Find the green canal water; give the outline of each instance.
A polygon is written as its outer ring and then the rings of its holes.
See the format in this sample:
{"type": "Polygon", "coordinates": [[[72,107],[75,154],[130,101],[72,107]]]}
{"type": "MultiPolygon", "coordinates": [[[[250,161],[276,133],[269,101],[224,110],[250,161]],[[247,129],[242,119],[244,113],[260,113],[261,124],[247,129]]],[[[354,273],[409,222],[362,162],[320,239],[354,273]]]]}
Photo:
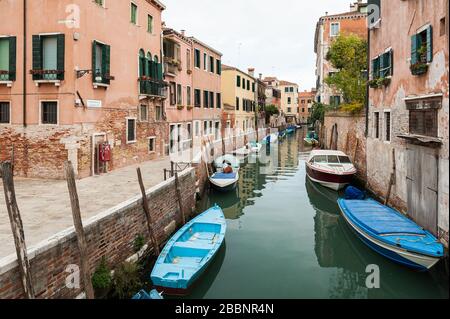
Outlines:
{"type": "Polygon", "coordinates": [[[441,262],[428,273],[418,273],[393,263],[369,249],[354,235],[340,215],[336,202],[339,194],[309,181],[305,171],[305,163],[310,149],[303,147],[304,132],[300,131],[270,149],[271,158],[270,162],[266,159],[262,163],[253,160],[242,167],[240,182],[237,191],[225,194],[209,191],[199,204],[198,210],[202,211],[217,203],[223,208],[227,219],[227,231],[225,244],[205,274],[198,280],[189,298],[342,298],[449,298],[448,278],[445,263],[441,262]],[[380,270],[380,289],[370,289],[366,287],[367,265],[378,265],[380,270]]]}

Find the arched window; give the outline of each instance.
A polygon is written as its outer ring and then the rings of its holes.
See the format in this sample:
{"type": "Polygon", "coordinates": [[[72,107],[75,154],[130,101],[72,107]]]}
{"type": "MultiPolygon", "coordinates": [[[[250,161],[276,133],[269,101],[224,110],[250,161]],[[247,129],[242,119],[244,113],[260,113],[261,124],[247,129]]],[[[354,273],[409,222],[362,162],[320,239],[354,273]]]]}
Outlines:
{"type": "Polygon", "coordinates": [[[154,78],[159,79],[157,80],[162,80],[162,66],[159,62],[158,56],[156,54],[154,57],[154,78]]]}
{"type": "Polygon", "coordinates": [[[146,75],[146,61],[145,54],[144,50],[141,49],[139,52],[139,76],[141,77],[146,75]]]}
{"type": "Polygon", "coordinates": [[[159,63],[159,60],[157,55],[154,56],[154,61],[155,63],[159,63]]]}

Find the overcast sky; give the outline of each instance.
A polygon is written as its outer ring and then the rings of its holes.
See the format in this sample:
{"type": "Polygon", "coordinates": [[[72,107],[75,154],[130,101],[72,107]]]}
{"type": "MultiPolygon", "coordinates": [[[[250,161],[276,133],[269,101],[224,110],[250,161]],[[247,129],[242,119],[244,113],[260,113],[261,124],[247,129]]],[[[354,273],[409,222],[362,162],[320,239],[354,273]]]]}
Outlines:
{"type": "Polygon", "coordinates": [[[332,14],[345,12],[349,10],[351,0],[277,0],[273,1],[263,0],[161,0],[168,7],[163,14],[163,19],[167,26],[179,31],[185,29],[187,35],[195,37],[223,53],[223,63],[237,67],[244,71],[249,67],[256,67],[256,74],[261,73],[265,76],[276,76],[280,79],[298,83],[301,90],[310,89],[315,86],[315,67],[314,40],[315,27],[319,17],[327,11],[332,14]]]}

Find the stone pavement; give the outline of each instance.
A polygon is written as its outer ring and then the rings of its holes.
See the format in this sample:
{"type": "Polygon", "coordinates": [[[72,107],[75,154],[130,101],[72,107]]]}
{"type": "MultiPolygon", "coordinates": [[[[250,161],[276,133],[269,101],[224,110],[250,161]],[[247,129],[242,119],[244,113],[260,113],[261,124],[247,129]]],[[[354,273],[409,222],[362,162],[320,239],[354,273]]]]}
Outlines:
{"type": "MultiPolygon", "coordinates": [[[[66,180],[40,180],[16,178],[15,183],[16,196],[23,223],[27,248],[31,247],[59,232],[73,226],[73,222],[66,180]]],[[[115,170],[107,174],[95,177],[90,177],[77,181],[77,186],[83,220],[94,216],[109,208],[113,207],[130,198],[140,194],[140,190],[137,177],[136,168],[140,165],[146,189],[156,185],[164,180],[163,168],[170,168],[170,159],[168,157],[163,159],[151,161],[115,170]]],[[[0,179],[0,259],[15,252],[14,243],[4,196],[3,186],[0,179]]]]}

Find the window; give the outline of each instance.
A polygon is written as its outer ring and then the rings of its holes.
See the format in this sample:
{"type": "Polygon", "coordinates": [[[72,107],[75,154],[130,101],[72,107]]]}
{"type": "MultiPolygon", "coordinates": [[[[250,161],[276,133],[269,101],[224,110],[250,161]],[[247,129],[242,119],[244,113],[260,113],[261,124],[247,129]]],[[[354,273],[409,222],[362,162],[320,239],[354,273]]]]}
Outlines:
{"type": "Polygon", "coordinates": [[[191,96],[191,87],[189,86],[187,86],[186,94],[187,102],[186,101],[187,106],[191,106],[192,105],[191,96]]]}
{"type": "Polygon", "coordinates": [[[189,70],[190,72],[191,68],[191,51],[188,49],[187,48],[186,55],[186,62],[187,70],[189,70]]]}
{"type": "Polygon", "coordinates": [[[204,91],[203,98],[203,106],[204,108],[208,108],[210,104],[209,103],[209,93],[208,91],[204,91]]]}
{"type": "Polygon", "coordinates": [[[155,120],[158,121],[162,121],[163,119],[163,107],[160,105],[156,105],[155,108],[155,120]]]}
{"type": "Polygon", "coordinates": [[[10,102],[0,102],[0,124],[9,124],[10,122],[10,102]]]}
{"type": "Polygon", "coordinates": [[[391,141],[391,114],[390,112],[386,112],[384,113],[385,123],[385,140],[387,141],[391,141]]]}
{"type": "Polygon", "coordinates": [[[148,149],[149,153],[155,153],[156,151],[156,137],[149,137],[148,140],[148,149]]]}
{"type": "Polygon", "coordinates": [[[137,23],[137,14],[138,8],[136,4],[132,3],[131,4],[131,13],[130,22],[136,25],[137,23]]]}
{"type": "Polygon", "coordinates": [[[204,121],[203,131],[203,135],[207,135],[208,133],[208,121],[204,121]]]}
{"type": "Polygon", "coordinates": [[[409,112],[409,128],[410,134],[414,134],[433,137],[437,137],[438,130],[437,123],[437,109],[411,109],[409,112]]]}
{"type": "Polygon", "coordinates": [[[379,129],[380,121],[379,112],[375,112],[374,115],[374,126],[375,138],[378,139],[379,139],[380,135],[379,134],[379,129]]]}
{"type": "Polygon", "coordinates": [[[433,48],[432,39],[433,41],[432,27],[431,24],[418,33],[413,35],[411,38],[411,65],[414,65],[424,63],[431,63],[433,58],[433,48]]]}
{"type": "Polygon", "coordinates": [[[127,118],[126,120],[127,126],[126,124],[127,134],[127,143],[132,143],[136,142],[136,119],[132,118],[127,118]]]}
{"type": "Polygon", "coordinates": [[[302,108],[302,113],[305,113],[305,108],[302,108]]]}
{"type": "Polygon", "coordinates": [[[291,107],[288,107],[287,109],[287,113],[291,113],[291,107]]]}
{"type": "Polygon", "coordinates": [[[440,19],[440,36],[444,36],[446,33],[446,18],[444,17],[440,19]]]}
{"type": "Polygon", "coordinates": [[[209,71],[212,73],[214,73],[214,59],[211,55],[209,58],[209,71]]]}
{"type": "Polygon", "coordinates": [[[152,34],[153,32],[153,17],[150,15],[148,15],[148,17],[147,32],[148,32],[152,34]]]}
{"type": "Polygon", "coordinates": [[[247,90],[250,90],[250,82],[251,81],[247,80],[247,90]]]}
{"type": "Polygon", "coordinates": [[[196,49],[195,50],[195,66],[196,68],[200,68],[201,66],[200,67],[201,61],[200,54],[200,50],[196,49]]]}
{"type": "Polygon", "coordinates": [[[244,79],[242,79],[242,88],[245,89],[246,89],[246,80],[244,79]]]}
{"type": "Polygon", "coordinates": [[[216,121],[215,124],[215,130],[214,132],[215,140],[218,140],[220,136],[220,122],[216,121]]]}
{"type": "Polygon", "coordinates": [[[196,107],[201,107],[201,91],[199,89],[195,89],[194,98],[194,103],[196,107]]]}
{"type": "Polygon", "coordinates": [[[44,36],[37,35],[33,35],[33,55],[33,80],[64,80],[65,38],[65,34],[60,34],[56,35],[48,35],[44,36]]]}
{"type": "Polygon", "coordinates": [[[208,54],[204,53],[203,58],[203,69],[206,70],[207,70],[207,55],[208,54]]]}
{"type": "Polygon", "coordinates": [[[179,84],[177,86],[177,105],[181,105],[183,104],[182,93],[182,86],[183,85],[179,84]]]}
{"type": "Polygon", "coordinates": [[[288,93],[289,92],[289,88],[287,87],[285,87],[285,93],[288,93]]]}
{"type": "Polygon", "coordinates": [[[99,5],[102,6],[104,5],[104,1],[102,0],[95,0],[94,2],[99,5]]]}
{"type": "Polygon", "coordinates": [[[148,121],[148,106],[146,105],[140,105],[140,120],[141,122],[145,122],[148,121]]]}
{"type": "Polygon", "coordinates": [[[93,41],[92,57],[93,65],[93,82],[95,83],[110,84],[110,46],[100,43],[96,41],[93,41]]]}
{"type": "Polygon", "coordinates": [[[349,157],[347,156],[338,156],[339,160],[340,163],[343,164],[350,164],[352,163],[349,157]]]}
{"type": "Polygon", "coordinates": [[[188,133],[187,139],[191,140],[192,138],[192,125],[191,123],[187,123],[186,125],[187,135],[188,133]]]}
{"type": "Polygon", "coordinates": [[[216,62],[216,73],[219,75],[221,75],[221,60],[217,59],[216,62]]]}
{"type": "Polygon", "coordinates": [[[4,38],[0,38],[0,81],[15,81],[16,75],[16,37],[8,37],[4,38]]]}
{"type": "Polygon", "coordinates": [[[372,60],[372,79],[383,78],[394,75],[393,74],[393,51],[391,48],[384,53],[376,58],[377,59],[372,60]]]}
{"type": "Polygon", "coordinates": [[[200,121],[194,121],[194,133],[195,137],[199,137],[200,135],[200,121]]]}
{"type": "Polygon", "coordinates": [[[253,81],[252,86],[252,92],[255,92],[255,84],[253,81]]]}
{"type": "Polygon", "coordinates": [[[290,87],[290,92],[293,93],[294,91],[294,87],[290,87]]]}
{"type": "Polygon", "coordinates": [[[311,102],[313,101],[309,99],[307,102],[309,104],[313,103],[311,102]]]}
{"type": "Polygon", "coordinates": [[[340,24],[338,23],[331,23],[330,32],[330,36],[335,37],[333,36],[338,36],[340,31],[340,24]]]}
{"type": "Polygon", "coordinates": [[[306,100],[302,99],[301,102],[301,104],[305,104],[306,102],[306,100]]]}
{"type": "Polygon", "coordinates": [[[217,93],[216,96],[216,108],[220,109],[222,107],[221,94],[222,93],[217,93]]]}
{"type": "Polygon", "coordinates": [[[341,103],[341,97],[339,96],[330,96],[330,106],[335,107],[335,108],[339,106],[341,103]]]}
{"type": "Polygon", "coordinates": [[[237,77],[237,87],[241,87],[241,78],[238,74],[237,77]]]}
{"type": "Polygon", "coordinates": [[[288,97],[287,99],[287,103],[290,104],[291,104],[291,97],[288,97]]]}
{"type": "Polygon", "coordinates": [[[236,110],[239,111],[240,107],[240,101],[239,97],[236,97],[236,110]]]}
{"type": "Polygon", "coordinates": [[[44,124],[51,124],[55,125],[58,124],[58,103],[55,101],[44,101],[46,102],[41,102],[41,123],[44,124]]]}
{"type": "Polygon", "coordinates": [[[209,106],[210,108],[214,108],[214,92],[209,92],[209,106]]]}
{"type": "Polygon", "coordinates": [[[170,82],[169,87],[169,93],[170,101],[170,105],[175,105],[177,100],[176,99],[176,83],[174,82],[170,82]]]}
{"type": "Polygon", "coordinates": [[[209,121],[209,134],[212,135],[213,133],[213,121],[209,121]]]}

